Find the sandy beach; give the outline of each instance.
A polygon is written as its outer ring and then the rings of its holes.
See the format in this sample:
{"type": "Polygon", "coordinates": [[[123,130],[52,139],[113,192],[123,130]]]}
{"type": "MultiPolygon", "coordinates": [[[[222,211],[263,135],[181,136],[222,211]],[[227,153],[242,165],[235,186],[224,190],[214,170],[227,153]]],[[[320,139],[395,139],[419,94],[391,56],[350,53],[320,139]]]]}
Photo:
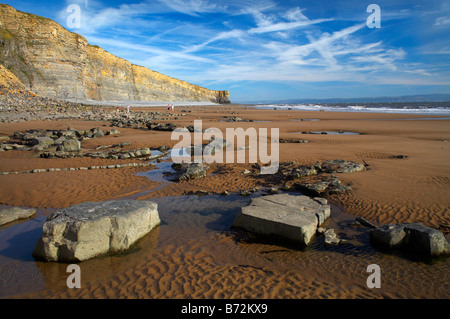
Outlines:
{"type": "MultiPolygon", "coordinates": [[[[16,206],[38,208],[36,220],[0,228],[3,243],[0,247],[0,297],[15,298],[310,298],[449,298],[450,261],[445,257],[428,263],[390,254],[383,254],[370,247],[367,234],[346,225],[357,217],[363,217],[375,224],[417,222],[441,230],[449,240],[450,208],[450,118],[444,121],[441,116],[378,113],[322,112],[286,110],[265,110],[232,104],[207,106],[201,105],[176,107],[174,111],[168,111],[166,107],[132,108],[132,112],[170,112],[184,116],[172,116],[157,123],[175,123],[180,127],[192,125],[194,120],[202,119],[203,128],[216,127],[225,133],[226,128],[279,128],[280,138],[291,140],[304,139],[309,143],[279,143],[280,163],[294,161],[299,164],[313,164],[318,161],[341,159],[367,164],[367,170],[353,173],[336,174],[343,184],[352,187],[351,191],[327,197],[332,206],[332,219],[328,222],[347,235],[358,239],[361,246],[324,248],[319,240],[305,251],[268,242],[240,240],[240,234],[229,229],[239,207],[246,205],[248,198],[239,195],[242,191],[257,187],[284,187],[287,181],[255,174],[241,174],[245,169],[252,170],[252,164],[211,164],[209,176],[184,182],[156,181],[144,176],[149,167],[62,171],[0,175],[0,204],[5,207],[16,206]],[[43,222],[52,211],[88,201],[100,201],[124,198],[157,201],[163,224],[139,242],[139,249],[124,255],[103,257],[80,263],[83,270],[83,288],[70,290],[65,285],[66,265],[33,261],[30,254],[43,222]],[[367,289],[365,266],[378,262],[384,271],[382,289],[367,289]],[[252,122],[227,122],[225,117],[238,117],[252,122]],[[186,195],[200,190],[207,192],[206,196],[186,195]],[[22,242],[15,253],[12,245],[22,242]],[[342,131],[360,134],[332,134],[342,131]],[[329,134],[301,133],[324,131],[329,134]],[[231,196],[220,196],[226,190],[231,196]],[[25,268],[27,275],[20,277],[25,268]]],[[[32,129],[65,129],[69,127],[84,131],[98,126],[104,131],[117,128],[120,134],[81,141],[83,151],[94,150],[100,146],[131,142],[125,149],[150,148],[154,150],[165,144],[171,149],[178,141],[171,140],[171,132],[112,126],[110,122],[62,119],[42,121],[38,120],[0,124],[0,136],[12,136],[14,132],[32,129]]],[[[9,150],[0,153],[0,172],[7,172],[129,163],[134,160],[88,158],[40,158],[36,151],[9,150]]]]}

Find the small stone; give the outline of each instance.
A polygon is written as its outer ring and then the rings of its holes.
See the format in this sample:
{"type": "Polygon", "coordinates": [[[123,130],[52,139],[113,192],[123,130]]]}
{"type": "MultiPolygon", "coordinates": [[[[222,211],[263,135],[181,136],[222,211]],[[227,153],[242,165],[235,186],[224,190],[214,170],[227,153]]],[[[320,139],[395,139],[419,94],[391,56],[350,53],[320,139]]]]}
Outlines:
{"type": "Polygon", "coordinates": [[[115,135],[120,134],[120,130],[119,132],[117,129],[113,129],[108,131],[107,130],[106,135],[115,135]]]}
{"type": "Polygon", "coordinates": [[[335,237],[325,237],[324,243],[326,244],[324,245],[338,245],[340,243],[340,239],[339,239],[335,237]]]}
{"type": "Polygon", "coordinates": [[[242,196],[243,196],[247,197],[251,195],[251,192],[248,190],[244,190],[246,191],[243,191],[239,194],[242,196]]]}
{"type": "Polygon", "coordinates": [[[377,228],[376,226],[365,219],[366,218],[361,217],[357,217],[356,220],[358,222],[362,225],[367,226],[365,227],[373,228],[373,229],[377,228]]]}

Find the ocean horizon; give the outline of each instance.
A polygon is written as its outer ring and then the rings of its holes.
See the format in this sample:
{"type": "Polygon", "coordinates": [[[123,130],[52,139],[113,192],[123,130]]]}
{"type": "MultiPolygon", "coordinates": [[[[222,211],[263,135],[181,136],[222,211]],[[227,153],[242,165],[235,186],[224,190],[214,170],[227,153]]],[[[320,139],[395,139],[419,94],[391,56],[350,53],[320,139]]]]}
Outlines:
{"type": "Polygon", "coordinates": [[[263,109],[295,110],[300,111],[318,111],[341,112],[379,113],[417,114],[430,115],[446,115],[450,116],[450,102],[394,102],[390,103],[311,103],[289,104],[247,104],[247,106],[263,109]]]}

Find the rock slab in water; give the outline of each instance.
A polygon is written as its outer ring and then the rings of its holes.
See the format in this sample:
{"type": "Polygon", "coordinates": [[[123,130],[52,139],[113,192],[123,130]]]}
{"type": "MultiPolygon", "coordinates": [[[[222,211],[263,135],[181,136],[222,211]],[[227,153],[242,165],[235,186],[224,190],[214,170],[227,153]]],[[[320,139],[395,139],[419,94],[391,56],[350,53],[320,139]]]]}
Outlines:
{"type": "Polygon", "coordinates": [[[47,261],[72,262],[84,261],[103,254],[124,251],[149,232],[160,223],[159,216],[156,203],[148,201],[126,200],[113,200],[104,202],[87,202],[61,210],[49,216],[43,227],[42,237],[37,242],[33,252],[33,257],[47,261]]]}
{"type": "Polygon", "coordinates": [[[252,199],[249,205],[241,208],[233,224],[233,227],[242,228],[250,232],[265,235],[278,237],[300,243],[305,246],[309,244],[316,231],[317,227],[323,223],[330,215],[330,207],[327,203],[326,199],[320,198],[311,198],[307,196],[298,196],[286,194],[275,194],[252,199]]]}
{"type": "Polygon", "coordinates": [[[12,207],[14,208],[9,208],[0,210],[0,225],[3,225],[12,222],[16,220],[28,218],[32,216],[36,213],[36,209],[25,209],[17,207],[12,207]]]}
{"type": "Polygon", "coordinates": [[[444,236],[440,231],[423,225],[419,223],[407,223],[403,224],[387,225],[375,229],[370,232],[370,238],[372,243],[385,248],[394,249],[398,249],[416,252],[425,255],[435,256],[450,253],[448,244],[444,236]]]}

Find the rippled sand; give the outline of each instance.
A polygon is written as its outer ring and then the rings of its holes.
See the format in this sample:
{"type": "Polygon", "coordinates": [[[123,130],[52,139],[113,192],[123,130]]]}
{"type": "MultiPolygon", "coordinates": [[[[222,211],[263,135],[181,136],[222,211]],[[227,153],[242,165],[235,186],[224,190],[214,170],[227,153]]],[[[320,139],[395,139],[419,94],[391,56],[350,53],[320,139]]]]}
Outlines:
{"type": "MultiPolygon", "coordinates": [[[[296,298],[448,298],[449,270],[450,263],[448,259],[439,259],[432,262],[415,261],[403,256],[388,255],[375,251],[369,244],[367,231],[364,227],[354,228],[348,225],[353,217],[343,213],[336,206],[332,206],[332,218],[326,226],[334,227],[342,238],[349,238],[349,244],[332,247],[325,247],[321,237],[309,248],[303,250],[285,243],[273,244],[239,231],[229,229],[239,206],[245,205],[249,199],[237,196],[225,197],[214,195],[205,197],[191,196],[155,199],[159,203],[162,225],[141,240],[131,252],[117,256],[103,257],[81,263],[82,289],[67,289],[66,284],[66,264],[34,262],[25,256],[33,246],[25,243],[22,252],[26,262],[0,259],[3,292],[10,290],[17,293],[14,297],[49,298],[275,298],[279,299],[296,298]],[[382,289],[369,289],[366,285],[367,276],[366,267],[373,263],[380,265],[382,272],[382,289]],[[29,291],[23,295],[15,285],[22,281],[22,288],[29,291]],[[4,275],[9,270],[9,277],[4,275]]],[[[20,239],[12,237],[14,244],[20,239]]],[[[15,227],[23,228],[25,224],[20,224],[15,227]]],[[[34,237],[40,234],[34,231],[34,237]]]]}
{"type": "MultiPolygon", "coordinates": [[[[367,229],[347,226],[357,216],[362,216],[377,224],[417,221],[429,226],[445,230],[450,223],[449,175],[450,135],[448,121],[395,121],[396,114],[359,114],[258,110],[227,106],[208,107],[191,107],[192,113],[176,123],[189,126],[198,117],[204,118],[204,127],[279,127],[282,138],[308,138],[308,144],[280,144],[280,161],[295,161],[300,164],[310,164],[318,160],[343,159],[370,163],[370,171],[339,175],[340,180],[354,188],[352,192],[329,198],[334,205],[329,226],[336,228],[338,234],[351,243],[334,247],[325,247],[321,236],[309,249],[303,250],[285,244],[264,242],[230,228],[239,207],[247,204],[248,198],[238,196],[222,197],[217,195],[202,197],[182,195],[189,191],[204,190],[216,193],[226,190],[234,192],[257,186],[270,186],[272,182],[240,173],[251,165],[212,165],[214,174],[205,178],[184,183],[162,183],[138,175],[146,169],[129,169],[63,172],[0,176],[0,204],[39,207],[36,219],[0,228],[0,297],[53,298],[345,298],[449,298],[449,257],[420,261],[411,257],[383,253],[373,249],[369,243],[367,229]],[[143,238],[131,252],[116,256],[103,257],[80,263],[82,274],[82,289],[70,290],[66,288],[66,264],[34,262],[31,254],[45,219],[54,209],[90,200],[98,201],[125,197],[159,202],[162,225],[143,238]],[[373,263],[380,265],[382,273],[381,289],[370,289],[366,287],[367,266],[373,263]],[[366,133],[362,135],[297,135],[295,131],[342,130],[366,133]],[[221,117],[232,113],[236,116],[271,122],[249,123],[232,123],[220,122],[221,117]],[[310,117],[321,121],[293,121],[289,120],[310,117]],[[394,158],[398,154],[408,155],[403,159],[394,158]]],[[[100,165],[93,159],[50,160],[35,158],[30,152],[10,151],[0,153],[0,170],[5,171],[37,168],[100,165]]],[[[83,147],[94,149],[98,146],[131,141],[132,148],[174,145],[169,132],[155,132],[121,128],[121,136],[83,141],[83,147]]],[[[1,124],[1,133],[8,134],[27,128],[43,128],[75,126],[80,129],[98,126],[93,122],[65,121],[1,124]]]]}

